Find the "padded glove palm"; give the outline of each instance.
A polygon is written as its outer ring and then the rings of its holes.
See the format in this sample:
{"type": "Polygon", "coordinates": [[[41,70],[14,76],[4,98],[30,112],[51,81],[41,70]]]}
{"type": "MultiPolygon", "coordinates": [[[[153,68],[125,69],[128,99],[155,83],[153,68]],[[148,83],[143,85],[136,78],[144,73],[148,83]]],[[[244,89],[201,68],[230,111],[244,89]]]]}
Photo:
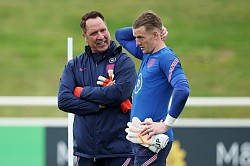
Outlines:
{"type": "MultiPolygon", "coordinates": [[[[155,153],[157,153],[166,146],[169,140],[169,138],[167,135],[163,134],[157,134],[151,137],[151,139],[147,140],[148,136],[147,135],[141,136],[140,133],[144,127],[144,126],[140,124],[142,122],[136,117],[135,116],[132,120],[132,124],[131,122],[128,122],[128,128],[124,129],[127,133],[126,139],[127,139],[133,143],[141,144],[143,146],[147,147],[152,151],[155,153]]],[[[153,120],[148,118],[144,120],[147,121],[151,121],[153,120]]]]}

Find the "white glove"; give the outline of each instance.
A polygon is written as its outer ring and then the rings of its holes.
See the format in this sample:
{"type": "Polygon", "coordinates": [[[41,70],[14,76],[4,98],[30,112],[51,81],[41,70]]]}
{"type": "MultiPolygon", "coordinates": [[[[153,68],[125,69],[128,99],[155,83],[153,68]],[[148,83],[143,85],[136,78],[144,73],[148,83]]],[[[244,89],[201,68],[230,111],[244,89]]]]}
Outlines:
{"type": "MultiPolygon", "coordinates": [[[[127,133],[126,139],[127,139],[133,143],[141,144],[142,145],[149,148],[152,151],[156,153],[157,153],[166,146],[169,140],[169,138],[167,135],[163,134],[157,134],[152,136],[150,140],[147,140],[148,135],[141,136],[140,133],[144,127],[144,126],[140,124],[142,122],[136,117],[135,116],[132,120],[132,123],[130,122],[127,124],[129,128],[126,128],[125,130],[128,134],[127,133]]],[[[153,120],[148,118],[144,120],[147,121],[151,121],[153,120]]]]}
{"type": "Polygon", "coordinates": [[[110,86],[115,84],[115,80],[111,80],[102,76],[98,76],[98,79],[97,84],[103,86],[110,86]]]}

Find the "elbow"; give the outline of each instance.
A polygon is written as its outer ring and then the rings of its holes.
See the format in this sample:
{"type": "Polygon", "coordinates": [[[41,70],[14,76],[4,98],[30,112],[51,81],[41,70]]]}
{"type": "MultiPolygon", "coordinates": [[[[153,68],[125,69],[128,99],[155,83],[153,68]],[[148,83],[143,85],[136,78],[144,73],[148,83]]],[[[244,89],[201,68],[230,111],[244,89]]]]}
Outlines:
{"type": "Polygon", "coordinates": [[[174,92],[176,96],[177,97],[183,101],[186,101],[188,98],[190,94],[190,89],[188,88],[182,88],[184,89],[175,90],[175,92],[174,92]]]}
{"type": "Polygon", "coordinates": [[[66,111],[67,109],[67,101],[62,98],[58,97],[58,100],[57,105],[59,109],[65,112],[68,112],[66,111]]]}
{"type": "Polygon", "coordinates": [[[190,88],[186,88],[186,89],[182,91],[183,98],[187,99],[189,97],[190,93],[190,88]]]}
{"type": "Polygon", "coordinates": [[[61,111],[62,109],[63,111],[64,107],[63,103],[58,100],[58,107],[61,111]]]}
{"type": "Polygon", "coordinates": [[[182,82],[184,83],[180,84],[181,85],[177,88],[180,93],[183,97],[183,99],[187,99],[189,97],[190,93],[190,88],[187,82],[182,82]]]}
{"type": "Polygon", "coordinates": [[[65,110],[65,104],[59,100],[58,101],[58,108],[63,111],[65,110]]]}
{"type": "Polygon", "coordinates": [[[127,33],[130,32],[131,32],[132,35],[132,28],[131,31],[126,27],[124,28],[122,28],[115,31],[115,37],[116,39],[119,43],[125,39],[127,39],[128,38],[127,33]]]}
{"type": "Polygon", "coordinates": [[[190,94],[190,88],[189,88],[185,90],[185,93],[188,98],[190,94]]]}
{"type": "Polygon", "coordinates": [[[120,30],[118,30],[120,29],[116,30],[115,35],[116,40],[119,42],[121,40],[120,37],[120,30]]]}

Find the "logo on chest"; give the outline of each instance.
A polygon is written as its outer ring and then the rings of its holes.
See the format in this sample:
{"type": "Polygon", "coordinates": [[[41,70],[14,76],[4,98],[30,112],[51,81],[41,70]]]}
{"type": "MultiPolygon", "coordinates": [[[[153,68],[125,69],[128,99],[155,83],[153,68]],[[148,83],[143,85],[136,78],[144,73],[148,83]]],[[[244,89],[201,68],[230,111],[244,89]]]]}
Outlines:
{"type": "Polygon", "coordinates": [[[147,65],[148,68],[152,67],[156,60],[157,59],[151,59],[147,65]]]}
{"type": "Polygon", "coordinates": [[[116,57],[111,58],[109,59],[109,63],[115,63],[116,61],[116,57]]]}

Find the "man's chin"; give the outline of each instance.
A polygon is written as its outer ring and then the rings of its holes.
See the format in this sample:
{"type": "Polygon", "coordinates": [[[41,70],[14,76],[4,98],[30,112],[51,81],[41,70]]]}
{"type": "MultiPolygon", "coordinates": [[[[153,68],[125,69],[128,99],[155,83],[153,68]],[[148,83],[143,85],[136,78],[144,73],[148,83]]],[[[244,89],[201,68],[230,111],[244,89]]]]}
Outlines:
{"type": "Polygon", "coordinates": [[[98,48],[98,52],[102,53],[108,51],[106,50],[110,47],[106,46],[104,47],[102,47],[98,48]]]}

